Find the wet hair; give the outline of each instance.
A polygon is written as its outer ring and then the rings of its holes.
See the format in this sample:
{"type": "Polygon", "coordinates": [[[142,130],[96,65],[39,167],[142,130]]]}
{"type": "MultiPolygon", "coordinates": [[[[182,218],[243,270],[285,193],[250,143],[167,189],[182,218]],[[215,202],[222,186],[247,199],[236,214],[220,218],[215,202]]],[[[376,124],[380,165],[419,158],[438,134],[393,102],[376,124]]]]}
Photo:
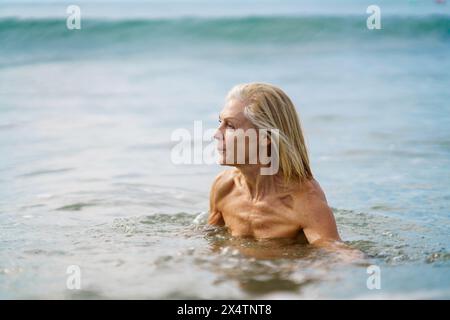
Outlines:
{"type": "Polygon", "coordinates": [[[313,178],[307,149],[301,124],[295,107],[290,98],[279,88],[273,85],[264,83],[246,83],[234,86],[229,92],[227,96],[226,100],[238,99],[245,105],[244,114],[258,129],[279,129],[270,134],[279,134],[278,139],[271,139],[271,143],[277,143],[275,147],[279,155],[279,167],[285,182],[301,182],[313,178]]]}

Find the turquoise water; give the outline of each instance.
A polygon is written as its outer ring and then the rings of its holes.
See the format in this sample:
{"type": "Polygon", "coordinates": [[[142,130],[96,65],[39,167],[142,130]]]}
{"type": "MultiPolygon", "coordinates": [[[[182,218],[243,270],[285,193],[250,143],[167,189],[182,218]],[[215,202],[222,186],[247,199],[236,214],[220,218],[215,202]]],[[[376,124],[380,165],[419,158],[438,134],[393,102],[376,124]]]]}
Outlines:
{"type": "Polygon", "coordinates": [[[139,2],[129,5],[79,2],[82,12],[82,30],[68,31],[65,24],[65,4],[45,2],[37,4],[0,2],[0,298],[400,298],[450,298],[450,184],[450,7],[429,1],[381,1],[382,30],[370,31],[366,27],[368,1],[327,2],[322,7],[312,2],[279,1],[248,2],[139,2]],[[332,254],[298,244],[280,241],[255,241],[230,238],[225,231],[204,225],[210,184],[221,168],[215,165],[176,165],[171,162],[171,133],[180,127],[193,131],[194,120],[202,120],[205,129],[214,127],[225,95],[236,82],[261,81],[279,84],[293,99],[301,117],[310,149],[313,172],[325,191],[345,241],[368,254],[367,263],[343,264],[332,254]],[[82,272],[82,290],[67,290],[67,266],[79,265],[82,272]],[[367,290],[367,264],[381,267],[381,290],[367,290]]]}

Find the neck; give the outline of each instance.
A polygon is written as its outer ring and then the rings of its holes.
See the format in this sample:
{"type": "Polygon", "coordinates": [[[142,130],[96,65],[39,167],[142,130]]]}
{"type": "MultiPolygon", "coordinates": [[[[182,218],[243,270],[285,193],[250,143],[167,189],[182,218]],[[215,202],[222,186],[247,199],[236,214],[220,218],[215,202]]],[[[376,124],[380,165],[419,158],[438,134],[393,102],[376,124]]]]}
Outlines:
{"type": "Polygon", "coordinates": [[[249,166],[243,166],[237,168],[243,177],[244,183],[250,192],[251,198],[257,200],[268,194],[276,192],[280,190],[282,183],[281,184],[282,179],[279,174],[273,175],[260,175],[260,166],[254,165],[249,166]]]}

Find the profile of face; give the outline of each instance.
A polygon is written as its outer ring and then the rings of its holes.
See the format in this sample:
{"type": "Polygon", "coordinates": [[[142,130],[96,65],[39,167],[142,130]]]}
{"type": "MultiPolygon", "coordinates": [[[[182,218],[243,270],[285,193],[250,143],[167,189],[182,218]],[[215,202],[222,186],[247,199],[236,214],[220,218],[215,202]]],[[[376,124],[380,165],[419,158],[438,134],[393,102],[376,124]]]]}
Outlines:
{"type": "Polygon", "coordinates": [[[245,106],[242,101],[235,99],[229,99],[226,103],[219,116],[219,126],[213,137],[218,141],[217,147],[219,159],[218,160],[219,164],[233,166],[254,165],[267,164],[267,159],[270,154],[270,140],[265,132],[258,129],[245,115],[245,106]]]}

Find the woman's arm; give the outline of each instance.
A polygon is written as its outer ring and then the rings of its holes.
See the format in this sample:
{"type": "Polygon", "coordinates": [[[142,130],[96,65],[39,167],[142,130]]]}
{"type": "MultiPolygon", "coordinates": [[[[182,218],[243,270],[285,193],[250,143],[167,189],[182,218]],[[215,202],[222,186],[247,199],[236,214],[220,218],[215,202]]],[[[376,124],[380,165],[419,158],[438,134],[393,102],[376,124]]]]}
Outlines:
{"type": "Polygon", "coordinates": [[[337,227],[333,213],[331,209],[324,198],[313,196],[302,202],[298,209],[301,217],[301,223],[305,236],[310,244],[319,247],[336,254],[339,260],[347,262],[357,262],[364,259],[364,254],[360,251],[350,247],[343,242],[340,237],[338,232],[337,227]]]}
{"type": "Polygon", "coordinates": [[[223,226],[225,224],[223,218],[222,214],[218,206],[219,201],[223,198],[225,194],[224,191],[225,183],[229,174],[227,170],[219,174],[215,179],[212,185],[210,193],[209,213],[208,220],[208,224],[215,225],[223,226]]]}

